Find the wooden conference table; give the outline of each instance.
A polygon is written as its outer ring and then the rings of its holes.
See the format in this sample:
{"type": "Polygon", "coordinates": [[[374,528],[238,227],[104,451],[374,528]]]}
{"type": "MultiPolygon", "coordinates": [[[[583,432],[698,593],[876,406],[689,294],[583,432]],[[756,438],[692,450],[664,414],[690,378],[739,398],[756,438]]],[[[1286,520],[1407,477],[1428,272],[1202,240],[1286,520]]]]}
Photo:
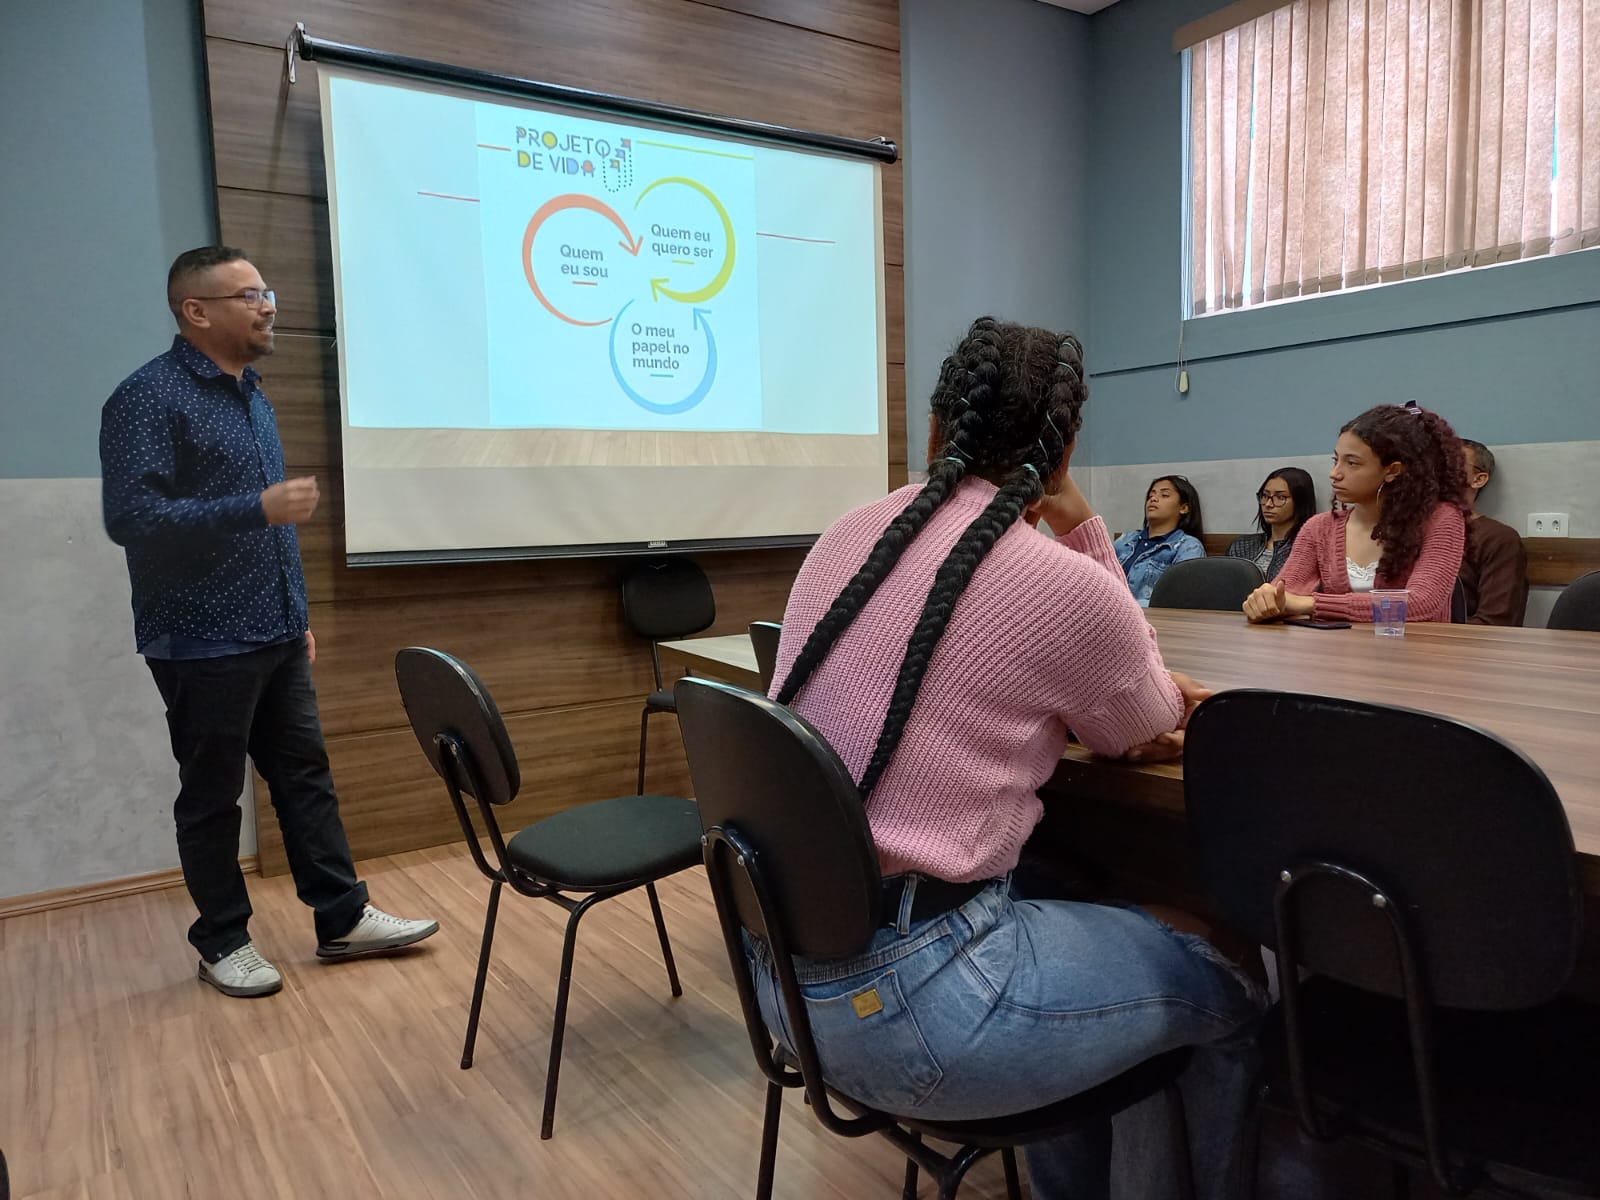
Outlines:
{"type": "MultiPolygon", "coordinates": [[[[1544,770],[1563,802],[1577,849],[1582,887],[1592,897],[1600,896],[1600,634],[1439,624],[1409,624],[1405,638],[1378,638],[1370,625],[1327,631],[1274,625],[1252,626],[1235,614],[1178,610],[1148,610],[1167,665],[1216,690],[1262,687],[1379,702],[1434,712],[1482,727],[1518,747],[1544,770]]],[[[1072,819],[1091,821],[1095,843],[1113,825],[1120,827],[1131,855],[1168,859],[1149,863],[1137,874],[1154,879],[1167,875],[1181,856],[1181,838],[1149,836],[1152,828],[1181,826],[1184,802],[1182,763],[1134,766],[1100,758],[1074,745],[1043,792],[1049,814],[1051,793],[1072,793],[1072,819]]],[[[662,660],[695,673],[758,689],[761,684],[747,634],[661,643],[662,660]]],[[[1276,748],[1283,757],[1285,789],[1292,791],[1293,748],[1276,748]]]]}

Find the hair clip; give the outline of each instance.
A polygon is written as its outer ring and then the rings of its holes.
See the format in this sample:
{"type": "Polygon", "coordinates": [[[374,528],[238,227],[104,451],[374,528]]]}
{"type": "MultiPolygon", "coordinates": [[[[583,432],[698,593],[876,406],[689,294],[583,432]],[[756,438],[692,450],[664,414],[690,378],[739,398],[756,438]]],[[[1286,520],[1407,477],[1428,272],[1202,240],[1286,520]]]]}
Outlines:
{"type": "Polygon", "coordinates": [[[946,447],[949,452],[940,461],[952,461],[967,465],[970,461],[970,457],[953,444],[946,447]]]}
{"type": "Polygon", "coordinates": [[[1414,416],[1420,416],[1424,411],[1418,402],[1414,399],[1408,399],[1401,407],[1414,416]]]}
{"type": "Polygon", "coordinates": [[[1039,469],[1031,462],[1024,462],[1021,468],[1029,471],[1034,474],[1042,483],[1043,477],[1039,469]]]}
{"type": "Polygon", "coordinates": [[[1058,441],[1062,443],[1064,449],[1066,440],[1058,428],[1054,424],[1052,415],[1047,412],[1046,417],[1046,421],[1047,425],[1058,441]]]}

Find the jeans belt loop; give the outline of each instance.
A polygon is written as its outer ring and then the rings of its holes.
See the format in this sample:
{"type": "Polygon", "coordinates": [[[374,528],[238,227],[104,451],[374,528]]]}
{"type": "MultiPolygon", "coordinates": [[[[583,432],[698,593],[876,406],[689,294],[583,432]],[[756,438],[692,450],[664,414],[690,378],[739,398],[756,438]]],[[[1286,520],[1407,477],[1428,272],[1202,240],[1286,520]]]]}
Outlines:
{"type": "Polygon", "coordinates": [[[912,921],[912,913],[917,887],[921,877],[914,873],[908,873],[904,878],[896,927],[899,934],[903,936],[909,933],[912,921]]]}

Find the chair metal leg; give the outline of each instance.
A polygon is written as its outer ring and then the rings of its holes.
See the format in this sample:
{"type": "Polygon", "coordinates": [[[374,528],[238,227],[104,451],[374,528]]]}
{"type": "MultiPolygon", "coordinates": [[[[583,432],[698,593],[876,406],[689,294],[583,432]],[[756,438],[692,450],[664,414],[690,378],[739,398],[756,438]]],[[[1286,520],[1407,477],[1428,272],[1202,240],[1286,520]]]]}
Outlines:
{"type": "Polygon", "coordinates": [[[461,1069],[468,1069],[472,1066],[477,1032],[488,966],[490,961],[493,937],[502,885],[502,881],[496,880],[492,884],[487,908],[474,989],[461,1062],[461,1069]]]}
{"type": "Polygon", "coordinates": [[[1003,1148],[1002,1155],[1006,1186],[1006,1192],[1008,1200],[1022,1200],[1019,1175],[1014,1147],[1007,1146],[1003,1148]]]}
{"type": "Polygon", "coordinates": [[[1180,1200],[1195,1200],[1195,1189],[1185,1107],[1181,1091],[1175,1084],[1169,1084],[1165,1090],[1174,1163],[1180,1200]]]}
{"type": "Polygon", "coordinates": [[[573,962],[577,928],[582,915],[604,895],[598,892],[589,896],[571,911],[565,933],[547,1075],[545,1098],[541,1127],[541,1140],[549,1140],[553,1135],[553,1123],[573,962]]]}
{"type": "Polygon", "coordinates": [[[638,762],[637,795],[645,795],[646,759],[648,728],[648,723],[651,712],[650,708],[646,705],[641,717],[641,730],[638,762]]]}
{"type": "Polygon", "coordinates": [[[774,1181],[776,1155],[779,1127],[781,1117],[783,1088],[779,1084],[769,1082],[767,1088],[758,1174],[756,1200],[770,1200],[774,1181]]]}
{"type": "Polygon", "coordinates": [[[682,991],[675,965],[657,893],[653,882],[646,884],[647,892],[671,987],[671,994],[675,997],[682,997],[682,991]]]}
{"type": "MultiPolygon", "coordinates": [[[[902,1194],[902,1200],[916,1200],[917,1195],[919,1172],[919,1165],[915,1159],[907,1157],[902,1194]]],[[[917,1142],[921,1141],[920,1135],[912,1134],[912,1139],[917,1142]]]]}

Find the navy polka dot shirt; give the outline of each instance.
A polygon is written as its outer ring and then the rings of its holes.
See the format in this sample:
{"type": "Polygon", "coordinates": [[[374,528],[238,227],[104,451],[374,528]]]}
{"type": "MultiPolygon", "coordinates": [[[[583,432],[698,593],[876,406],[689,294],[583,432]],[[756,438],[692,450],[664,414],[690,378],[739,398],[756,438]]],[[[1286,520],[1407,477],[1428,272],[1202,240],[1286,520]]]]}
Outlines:
{"type": "Polygon", "coordinates": [[[298,637],[307,629],[307,594],[294,525],[268,526],[259,493],[285,478],[284,457],[273,410],[253,368],[246,367],[241,381],[226,373],[180,335],[169,350],[144,365],[120,384],[103,408],[100,438],[104,523],[111,539],[125,548],[131,581],[136,643],[155,657],[204,657],[298,637]]]}

